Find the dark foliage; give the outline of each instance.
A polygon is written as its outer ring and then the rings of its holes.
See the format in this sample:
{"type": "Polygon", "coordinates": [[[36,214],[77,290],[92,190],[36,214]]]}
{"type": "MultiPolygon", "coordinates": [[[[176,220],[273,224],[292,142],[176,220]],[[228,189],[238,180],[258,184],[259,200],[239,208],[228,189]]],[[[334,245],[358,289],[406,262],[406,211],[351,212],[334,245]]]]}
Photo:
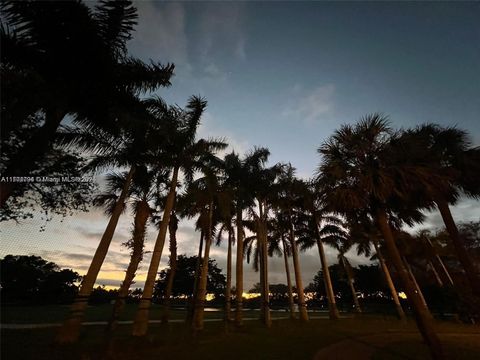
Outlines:
{"type": "Polygon", "coordinates": [[[69,269],[60,269],[55,263],[49,262],[37,256],[24,256],[6,255],[0,262],[0,272],[1,296],[2,302],[9,303],[30,303],[35,304],[58,303],[68,303],[72,301],[77,291],[76,283],[80,280],[79,274],[69,269]]]}
{"type": "MultiPolygon", "coordinates": [[[[193,256],[179,255],[177,261],[177,268],[173,284],[172,292],[172,296],[186,296],[191,297],[193,294],[194,281],[197,256],[193,256]]],[[[222,274],[222,270],[218,267],[214,259],[210,259],[208,268],[207,289],[207,293],[214,294],[215,298],[223,296],[226,284],[226,277],[222,274]]],[[[159,275],[159,279],[156,283],[154,297],[156,301],[160,301],[164,294],[170,269],[160,271],[159,275]]]]}

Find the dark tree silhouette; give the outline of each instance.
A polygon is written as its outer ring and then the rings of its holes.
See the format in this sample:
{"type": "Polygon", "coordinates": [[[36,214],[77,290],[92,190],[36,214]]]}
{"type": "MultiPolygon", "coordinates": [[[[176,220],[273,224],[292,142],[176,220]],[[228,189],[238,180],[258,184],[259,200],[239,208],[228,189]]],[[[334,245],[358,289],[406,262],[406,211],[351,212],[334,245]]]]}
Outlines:
{"type": "MultiPolygon", "coordinates": [[[[2,141],[9,138],[13,130],[21,128],[27,119],[40,111],[43,115],[43,122],[34,128],[22,146],[10,156],[3,172],[4,176],[27,176],[38,167],[53,144],[58,129],[63,121],[73,122],[84,129],[93,130],[99,128],[114,133],[119,119],[127,117],[139,103],[137,94],[171,84],[169,80],[173,73],[173,65],[147,64],[129,56],[126,50],[126,43],[131,37],[137,16],[136,10],[131,1],[100,1],[92,11],[83,1],[3,1],[0,9],[2,14],[1,37],[1,76],[7,83],[15,86],[5,88],[6,96],[2,90],[2,141]]],[[[9,198],[22,192],[17,182],[1,182],[0,187],[0,206],[3,207],[9,198]]]]}
{"type": "Polygon", "coordinates": [[[0,281],[1,286],[0,295],[3,303],[29,303],[33,304],[52,303],[67,303],[72,301],[77,291],[76,283],[80,280],[79,274],[69,269],[61,269],[54,262],[49,262],[38,256],[6,255],[0,262],[0,272],[1,276],[0,281]]]}
{"type": "MultiPolygon", "coordinates": [[[[177,297],[181,296],[192,297],[194,289],[194,281],[197,258],[197,256],[193,256],[179,255],[177,259],[177,265],[176,274],[173,281],[172,293],[173,297],[177,297]]],[[[214,259],[209,259],[207,282],[207,292],[215,295],[215,297],[219,297],[223,296],[224,291],[226,284],[226,278],[214,259]]],[[[160,271],[159,276],[159,280],[156,281],[154,297],[156,302],[160,302],[163,297],[164,297],[170,269],[160,271]]]]}
{"type": "MultiPolygon", "coordinates": [[[[406,268],[396,245],[391,223],[398,219],[392,215],[392,210],[403,210],[409,213],[410,209],[401,208],[397,205],[402,203],[409,205],[413,204],[413,185],[428,175],[420,168],[409,166],[397,160],[395,154],[403,150],[393,145],[395,136],[389,126],[386,117],[376,114],[367,116],[354,126],[344,125],[331,136],[318,150],[323,157],[323,161],[319,168],[319,182],[326,188],[327,201],[333,210],[347,215],[353,211],[367,211],[375,221],[381,232],[391,260],[401,280],[409,300],[412,305],[419,330],[429,347],[432,357],[436,359],[444,359],[442,347],[431,320],[431,315],[425,307],[415,285],[414,281],[406,268]]],[[[421,202],[418,197],[415,209],[428,207],[428,202],[421,202]]]]}

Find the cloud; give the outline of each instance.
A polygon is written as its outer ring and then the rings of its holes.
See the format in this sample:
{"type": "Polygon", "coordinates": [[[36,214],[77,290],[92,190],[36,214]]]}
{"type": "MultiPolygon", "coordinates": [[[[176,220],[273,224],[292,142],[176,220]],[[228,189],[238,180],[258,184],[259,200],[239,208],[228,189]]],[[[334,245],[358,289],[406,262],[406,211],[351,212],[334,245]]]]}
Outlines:
{"type": "Polygon", "coordinates": [[[135,1],[135,5],[138,11],[138,24],[134,33],[133,38],[129,43],[129,49],[132,54],[146,60],[153,59],[154,61],[169,62],[173,62],[178,67],[189,68],[187,48],[188,44],[186,32],[186,13],[183,4],[178,2],[164,2],[158,3],[147,1],[135,1]]]}
{"type": "Polygon", "coordinates": [[[224,4],[217,2],[212,3],[203,3],[200,11],[198,15],[198,40],[196,49],[200,55],[200,61],[209,62],[215,57],[222,55],[228,57],[234,56],[238,60],[246,60],[246,51],[245,46],[246,44],[244,32],[245,13],[244,4],[240,3],[234,3],[224,4]]]}
{"type": "Polygon", "coordinates": [[[243,4],[201,3],[135,1],[139,16],[138,24],[128,47],[131,54],[140,58],[146,62],[150,59],[163,62],[173,62],[176,66],[177,82],[186,82],[191,84],[196,81],[203,81],[226,82],[230,71],[224,69],[234,61],[246,61],[246,40],[244,32],[245,13],[243,4]]]}
{"type": "Polygon", "coordinates": [[[244,37],[243,36],[238,39],[237,44],[235,48],[235,52],[234,53],[237,58],[243,61],[245,61],[247,56],[245,47],[246,45],[246,41],[244,37]]]}
{"type": "MultiPolygon", "coordinates": [[[[309,93],[302,96],[296,103],[287,105],[281,114],[285,117],[290,117],[302,120],[308,124],[314,123],[324,117],[332,115],[334,108],[334,104],[335,86],[332,84],[327,84],[314,89],[309,93]]],[[[302,89],[300,85],[296,84],[293,89],[293,93],[302,94],[302,89]]]]}
{"type": "Polygon", "coordinates": [[[222,127],[220,123],[210,111],[206,111],[202,117],[202,121],[199,127],[198,132],[198,138],[209,138],[213,137],[218,138],[223,138],[228,143],[228,147],[224,151],[219,152],[219,156],[222,156],[232,151],[242,154],[246,152],[250,147],[248,141],[242,139],[238,139],[236,135],[232,132],[222,127]]]}
{"type": "MultiPolygon", "coordinates": [[[[457,223],[461,222],[480,221],[480,201],[473,199],[463,196],[460,199],[456,205],[450,207],[451,212],[454,219],[457,223]]],[[[411,233],[414,233],[421,229],[427,229],[435,232],[445,227],[443,220],[439,211],[436,209],[432,211],[424,212],[426,217],[425,221],[421,224],[417,224],[412,227],[406,227],[405,230],[411,233]]]]}

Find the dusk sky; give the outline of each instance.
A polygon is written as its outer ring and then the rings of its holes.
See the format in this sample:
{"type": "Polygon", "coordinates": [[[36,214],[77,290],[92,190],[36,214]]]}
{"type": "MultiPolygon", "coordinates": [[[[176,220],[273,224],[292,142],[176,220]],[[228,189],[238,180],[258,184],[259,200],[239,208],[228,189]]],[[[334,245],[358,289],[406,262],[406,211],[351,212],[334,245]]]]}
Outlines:
{"type": "MultiPolygon", "coordinates": [[[[480,145],[480,3],[476,2],[242,2],[154,2],[142,1],[137,3],[139,14],[137,30],[129,46],[130,53],[142,59],[176,63],[176,70],[171,87],[157,93],[168,102],[183,106],[190,95],[200,94],[209,101],[199,132],[199,137],[224,136],[235,151],[242,154],[256,145],[268,147],[271,152],[270,163],[291,162],[300,177],[310,178],[321,160],[315,149],[342,124],[355,122],[366,113],[381,112],[389,115],[393,128],[411,127],[424,122],[434,122],[445,126],[454,125],[470,132],[474,145],[480,145]]],[[[44,232],[38,232],[42,222],[38,217],[19,224],[5,223],[1,225],[2,244],[0,254],[35,254],[84,274],[108,220],[99,209],[91,212],[48,223],[44,232]]],[[[129,251],[120,245],[128,239],[132,218],[128,213],[123,216],[97,284],[118,285],[129,261],[129,251]]],[[[179,253],[195,254],[199,237],[189,221],[181,221],[179,231],[179,253]]],[[[480,202],[463,198],[452,211],[456,221],[480,220],[480,202]]],[[[306,286],[320,268],[318,253],[313,249],[302,257],[302,272],[306,286]]],[[[271,260],[270,283],[285,283],[283,260],[271,260]]],[[[437,212],[432,212],[421,228],[437,229],[443,225],[437,212]]],[[[211,255],[224,267],[226,249],[214,247],[211,255]]],[[[141,287],[149,261],[147,253],[134,286],[141,287]]],[[[246,289],[258,281],[258,276],[247,264],[246,289]]],[[[157,233],[151,227],[147,241],[147,252],[152,248],[157,233]]],[[[166,245],[160,267],[166,267],[168,256],[166,245]]],[[[328,255],[331,263],[336,262],[336,252],[329,248],[328,255]]],[[[354,263],[368,261],[351,254],[354,263]]]]}

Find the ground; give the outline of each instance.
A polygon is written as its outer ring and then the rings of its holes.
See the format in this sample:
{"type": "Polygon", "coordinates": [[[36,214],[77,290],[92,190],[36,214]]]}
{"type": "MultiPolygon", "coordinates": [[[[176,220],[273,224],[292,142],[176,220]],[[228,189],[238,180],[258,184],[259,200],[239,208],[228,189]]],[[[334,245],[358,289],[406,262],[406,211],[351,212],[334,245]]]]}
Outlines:
{"type": "MultiPolygon", "coordinates": [[[[405,324],[391,317],[367,315],[345,318],[335,321],[319,317],[317,312],[310,315],[316,318],[305,324],[287,319],[277,319],[285,316],[285,313],[274,313],[275,318],[270,329],[266,329],[256,320],[246,321],[243,329],[226,331],[222,321],[206,322],[204,332],[194,339],[181,322],[167,325],[152,324],[147,338],[139,340],[131,339],[130,334],[131,326],[127,324],[120,326],[111,349],[112,359],[124,360],[137,359],[221,359],[238,360],[253,359],[258,360],[269,359],[313,359],[317,360],[330,359],[428,359],[428,350],[422,343],[414,323],[411,319],[405,324]]],[[[33,359],[37,360],[50,359],[86,360],[101,359],[106,352],[106,346],[104,340],[104,325],[84,326],[80,342],[74,346],[58,347],[51,344],[58,327],[31,329],[7,329],[2,326],[2,359],[33,359]]],[[[437,321],[435,325],[450,358],[459,360],[480,358],[480,327],[443,321],[437,321]]],[[[59,307],[45,307],[42,312],[38,307],[35,312],[30,308],[13,308],[9,311],[2,311],[2,324],[11,323],[32,323],[32,319],[40,323],[56,323],[60,318],[59,307]]],[[[100,321],[105,319],[107,306],[89,308],[88,321],[100,321]]],[[[222,312],[208,312],[207,319],[222,318],[222,312]]],[[[173,317],[180,320],[185,314],[178,310],[173,317]]],[[[259,314],[252,311],[246,313],[246,317],[255,318],[259,314]]],[[[154,309],[154,317],[159,314],[158,309],[154,309]]],[[[127,309],[127,316],[134,309],[127,309]]]]}

